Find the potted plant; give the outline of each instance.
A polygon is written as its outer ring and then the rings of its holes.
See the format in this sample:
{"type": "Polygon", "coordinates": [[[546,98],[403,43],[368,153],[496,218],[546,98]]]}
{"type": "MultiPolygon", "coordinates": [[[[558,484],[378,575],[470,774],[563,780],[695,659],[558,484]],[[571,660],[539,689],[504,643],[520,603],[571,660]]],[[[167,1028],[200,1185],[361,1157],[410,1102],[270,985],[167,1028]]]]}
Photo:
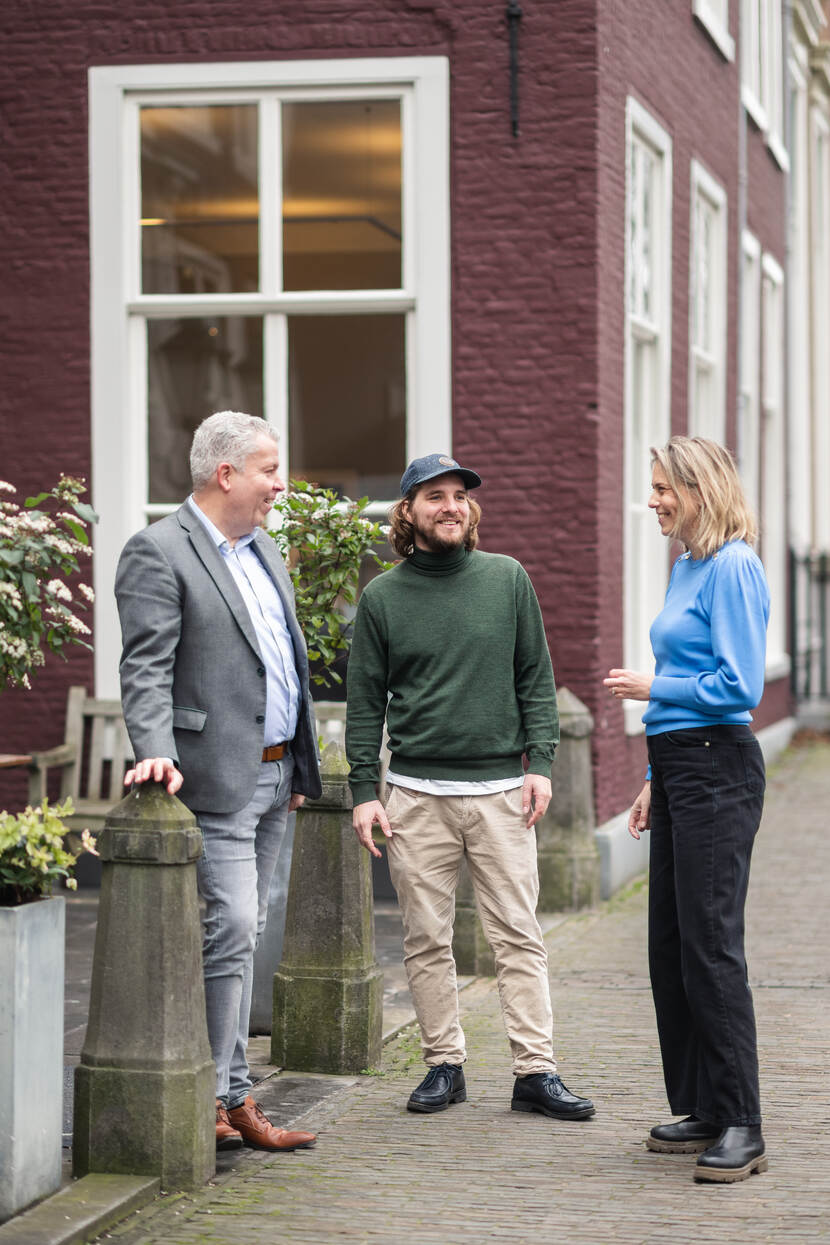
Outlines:
{"type": "MultiPolygon", "coordinates": [[[[53,807],[47,801],[18,813],[0,812],[0,1222],[60,1186],[63,1088],[63,1007],[65,899],[51,892],[56,879],[74,888],[72,873],[77,856],[65,846],[63,818],[72,812],[71,801],[53,807]]],[[[66,581],[80,572],[80,559],[90,553],[87,525],[97,516],[80,498],[85,486],[82,480],[63,476],[52,490],[27,499],[22,508],[10,499],[15,486],[0,480],[0,687],[30,687],[31,672],[44,664],[46,650],[58,653],[70,642],[87,646],[90,630],[75,612],[92,602],[92,590],[81,582],[74,591],[66,581]]],[[[95,851],[88,831],[82,835],[82,848],[95,851]]]]}
{"type": "MultiPolygon", "coordinates": [[[[38,808],[27,807],[21,814],[0,812],[0,1057],[0,1222],[34,1201],[54,1192],[60,1186],[63,1085],[63,1038],[65,897],[51,894],[55,881],[62,879],[70,890],[77,886],[72,873],[77,856],[65,849],[63,817],[72,813],[71,800],[52,807],[46,799],[38,808]]],[[[82,833],[82,850],[96,852],[88,830],[82,833]]]]}

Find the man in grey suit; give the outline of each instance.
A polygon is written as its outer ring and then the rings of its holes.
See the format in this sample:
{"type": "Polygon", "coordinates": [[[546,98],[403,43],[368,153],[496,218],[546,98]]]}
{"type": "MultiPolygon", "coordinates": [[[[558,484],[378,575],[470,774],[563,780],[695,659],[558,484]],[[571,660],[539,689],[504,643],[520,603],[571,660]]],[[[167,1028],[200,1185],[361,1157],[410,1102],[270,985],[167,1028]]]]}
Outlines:
{"type": "Polygon", "coordinates": [[[204,851],[198,866],[199,890],[206,904],[203,950],[208,1033],[217,1071],[216,1104],[217,1147],[289,1150],[313,1146],[314,1134],[276,1129],[253,1100],[246,1054],[255,943],[265,924],[270,881],[285,837],[288,813],[321,793],[315,731],[310,702],[306,648],[294,612],[292,583],[274,543],[261,528],[279,492],[283,491],[275,431],[261,419],[237,412],[220,412],[203,421],[194,435],[190,458],[194,492],[178,510],[134,535],[123,550],[115,578],[123,644],[120,668],[123,710],[136,761],[124,782],[160,781],[191,808],[203,833],[204,851]]]}

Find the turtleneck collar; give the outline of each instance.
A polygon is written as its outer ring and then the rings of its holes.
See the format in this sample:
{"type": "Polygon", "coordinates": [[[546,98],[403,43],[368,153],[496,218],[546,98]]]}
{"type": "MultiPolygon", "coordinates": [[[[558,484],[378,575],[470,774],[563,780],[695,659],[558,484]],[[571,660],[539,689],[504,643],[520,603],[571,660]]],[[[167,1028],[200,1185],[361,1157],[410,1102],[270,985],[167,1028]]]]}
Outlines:
{"type": "Polygon", "coordinates": [[[444,552],[434,552],[426,551],[416,548],[407,560],[407,564],[414,570],[421,574],[436,576],[447,576],[457,573],[467,564],[470,554],[462,544],[457,548],[444,552]]]}

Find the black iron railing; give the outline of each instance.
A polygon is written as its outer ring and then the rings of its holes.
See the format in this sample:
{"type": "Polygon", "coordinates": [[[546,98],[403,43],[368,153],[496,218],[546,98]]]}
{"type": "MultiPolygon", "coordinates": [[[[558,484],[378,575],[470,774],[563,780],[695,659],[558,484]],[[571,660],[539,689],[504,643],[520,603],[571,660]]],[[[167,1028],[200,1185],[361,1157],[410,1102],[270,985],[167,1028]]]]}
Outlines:
{"type": "Polygon", "coordinates": [[[791,668],[792,688],[798,700],[824,699],[830,697],[830,555],[825,552],[800,555],[790,550],[790,616],[793,659],[791,668]]]}

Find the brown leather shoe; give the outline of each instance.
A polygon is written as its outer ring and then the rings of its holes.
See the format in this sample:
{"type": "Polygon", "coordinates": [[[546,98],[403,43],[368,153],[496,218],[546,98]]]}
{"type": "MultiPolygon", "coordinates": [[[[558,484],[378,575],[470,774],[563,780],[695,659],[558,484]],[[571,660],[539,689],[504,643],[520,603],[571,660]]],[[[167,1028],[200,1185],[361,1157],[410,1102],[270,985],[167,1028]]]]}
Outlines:
{"type": "Polygon", "coordinates": [[[243,1139],[241,1133],[236,1130],[230,1122],[227,1109],[221,1101],[217,1098],[216,1103],[216,1150],[224,1150],[237,1149],[243,1146],[243,1139]]]}
{"type": "Polygon", "coordinates": [[[231,1124],[238,1131],[246,1145],[257,1149],[283,1151],[292,1151],[298,1148],[312,1148],[316,1141],[316,1135],[300,1131],[290,1131],[274,1127],[254,1099],[249,1095],[241,1106],[229,1110],[228,1117],[231,1124]]]}

